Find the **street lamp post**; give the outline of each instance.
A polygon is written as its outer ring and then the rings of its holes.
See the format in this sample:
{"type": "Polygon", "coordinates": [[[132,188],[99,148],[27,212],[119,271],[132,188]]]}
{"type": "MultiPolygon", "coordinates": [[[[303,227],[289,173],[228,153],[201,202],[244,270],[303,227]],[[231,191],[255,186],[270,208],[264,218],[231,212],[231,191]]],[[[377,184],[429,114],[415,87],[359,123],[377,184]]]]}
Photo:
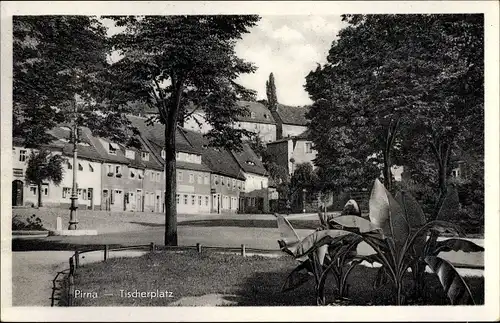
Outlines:
{"type": "Polygon", "coordinates": [[[78,222],[77,217],[78,200],[77,187],[77,174],[78,168],[77,170],[78,165],[77,158],[77,142],[78,132],[77,119],[76,121],[77,115],[77,111],[76,96],[75,94],[73,127],[72,131],[73,133],[72,137],[73,149],[73,176],[71,200],[69,225],[68,230],[76,230],[78,222]]]}

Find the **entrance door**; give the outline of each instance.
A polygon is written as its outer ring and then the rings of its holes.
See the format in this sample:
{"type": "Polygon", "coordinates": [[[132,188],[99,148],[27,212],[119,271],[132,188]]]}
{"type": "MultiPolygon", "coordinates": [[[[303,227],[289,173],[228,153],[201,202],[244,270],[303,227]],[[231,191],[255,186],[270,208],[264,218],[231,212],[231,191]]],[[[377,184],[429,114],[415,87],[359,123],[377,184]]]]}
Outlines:
{"type": "Polygon", "coordinates": [[[89,201],[89,209],[93,210],[94,209],[93,194],[93,188],[88,188],[87,194],[89,195],[87,196],[89,201]]]}
{"type": "Polygon", "coordinates": [[[23,182],[19,180],[14,180],[12,183],[12,206],[22,206],[23,204],[23,182]]]}
{"type": "Polygon", "coordinates": [[[136,195],[136,207],[137,211],[143,211],[142,206],[142,190],[138,189],[136,195]]]}

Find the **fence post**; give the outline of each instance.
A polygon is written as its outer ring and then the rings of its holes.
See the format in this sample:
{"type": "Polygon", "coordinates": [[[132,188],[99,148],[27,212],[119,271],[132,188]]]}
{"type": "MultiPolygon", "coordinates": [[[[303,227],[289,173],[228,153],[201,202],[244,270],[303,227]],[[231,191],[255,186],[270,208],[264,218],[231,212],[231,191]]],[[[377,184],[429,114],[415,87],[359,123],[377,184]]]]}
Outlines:
{"type": "Polygon", "coordinates": [[[79,256],[79,252],[77,249],[75,252],[75,267],[78,268],[79,266],[79,262],[80,258],[79,256]]]}
{"type": "Polygon", "coordinates": [[[109,247],[110,246],[106,245],[104,247],[104,261],[106,261],[108,259],[109,255],[109,247]]]}
{"type": "Polygon", "coordinates": [[[246,257],[246,248],[245,244],[241,244],[241,255],[244,257],[246,257]]]}
{"type": "Polygon", "coordinates": [[[202,247],[200,243],[197,243],[196,245],[198,253],[201,253],[202,251],[202,247]]]}
{"type": "Polygon", "coordinates": [[[151,242],[150,245],[150,252],[154,252],[155,250],[155,246],[154,242],[151,242]]]}

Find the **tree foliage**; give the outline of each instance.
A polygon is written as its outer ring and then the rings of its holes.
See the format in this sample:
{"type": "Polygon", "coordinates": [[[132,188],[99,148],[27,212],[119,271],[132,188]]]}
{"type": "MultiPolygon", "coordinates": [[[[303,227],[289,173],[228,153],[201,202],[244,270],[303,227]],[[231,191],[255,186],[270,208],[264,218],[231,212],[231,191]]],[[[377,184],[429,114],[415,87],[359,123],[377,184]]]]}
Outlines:
{"type": "Polygon", "coordinates": [[[107,56],[109,47],[106,35],[106,29],[96,17],[88,16],[16,16],[13,20],[13,136],[23,140],[25,147],[37,147],[49,143],[54,139],[47,131],[62,122],[71,122],[76,120],[79,126],[86,126],[98,135],[109,136],[124,143],[128,137],[128,124],[123,111],[112,109],[106,104],[113,89],[110,85],[110,76],[107,72],[107,56]],[[76,99],[78,102],[78,114],[73,113],[76,99]]]}
{"type": "Polygon", "coordinates": [[[270,73],[269,78],[266,82],[266,89],[267,101],[269,108],[273,109],[274,108],[275,109],[277,104],[278,104],[275,81],[273,73],[270,73]]]}
{"type": "Polygon", "coordinates": [[[177,245],[176,217],[175,132],[178,124],[198,110],[203,110],[207,122],[213,127],[206,135],[212,145],[240,150],[243,136],[251,136],[250,132],[232,126],[238,116],[248,113],[247,109],[236,104],[237,100],[256,93],[246,89],[235,81],[239,75],[253,72],[255,67],[237,56],[234,49],[237,40],[258,22],[259,17],[251,15],[243,16],[232,15],[202,16],[191,15],[189,16],[111,16],[117,26],[123,27],[123,31],[113,36],[111,42],[113,48],[121,55],[121,59],[111,66],[111,73],[117,81],[114,86],[115,94],[111,103],[115,106],[120,106],[130,101],[142,101],[158,111],[158,121],[165,125],[165,131],[166,225],[165,243],[177,245]],[[191,105],[195,109],[186,109],[191,105]]]}
{"type": "Polygon", "coordinates": [[[63,171],[63,165],[65,158],[58,154],[52,154],[48,149],[43,149],[39,151],[32,151],[32,152],[28,160],[25,176],[27,184],[36,185],[38,193],[38,207],[42,207],[42,184],[49,181],[53,183],[57,186],[62,182],[64,174],[63,171]]]}
{"type": "Polygon", "coordinates": [[[370,178],[381,168],[386,188],[392,189],[390,167],[394,164],[394,160],[417,172],[423,159],[434,163],[434,175],[428,173],[429,184],[438,187],[442,198],[445,194],[451,152],[458,144],[465,145],[475,142],[481,151],[483,139],[483,15],[455,15],[346,15],[342,18],[350,25],[340,31],[329,52],[326,64],[311,72],[306,79],[306,89],[314,102],[309,114],[311,121],[311,134],[318,152],[317,163],[327,178],[333,178],[336,185],[347,186],[350,182],[363,183],[363,178],[370,178]]]}

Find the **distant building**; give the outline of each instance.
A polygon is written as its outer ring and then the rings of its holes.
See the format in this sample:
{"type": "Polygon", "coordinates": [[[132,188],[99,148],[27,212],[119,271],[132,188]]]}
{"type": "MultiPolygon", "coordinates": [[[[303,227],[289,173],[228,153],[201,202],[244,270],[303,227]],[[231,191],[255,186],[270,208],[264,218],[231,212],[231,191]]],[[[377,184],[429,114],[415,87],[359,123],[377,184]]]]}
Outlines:
{"type": "Polygon", "coordinates": [[[248,144],[244,144],[241,152],[232,152],[232,154],[242,170],[245,178],[245,189],[240,193],[239,208],[239,213],[252,213],[256,212],[265,213],[269,212],[269,181],[267,171],[259,158],[248,144]]]}
{"type": "MultiPolygon", "coordinates": [[[[266,106],[258,102],[242,101],[238,101],[237,104],[248,109],[248,114],[236,117],[236,122],[232,125],[237,129],[244,129],[258,134],[262,141],[266,143],[276,140],[276,123],[271,113],[266,106]]],[[[193,112],[192,116],[188,117],[184,122],[184,128],[196,132],[205,133],[209,132],[212,128],[206,119],[204,112],[202,110],[193,112]]]]}
{"type": "Polygon", "coordinates": [[[280,104],[277,104],[275,108],[271,107],[269,108],[276,123],[276,127],[277,131],[276,138],[278,140],[290,137],[299,136],[304,133],[307,129],[307,123],[306,114],[309,110],[309,107],[304,107],[288,106],[280,104]]]}
{"type": "Polygon", "coordinates": [[[283,138],[267,144],[267,150],[277,164],[285,167],[291,176],[295,170],[297,164],[306,163],[311,163],[315,167],[313,162],[316,157],[317,152],[314,149],[312,141],[308,139],[308,132],[307,130],[296,136],[283,138]]]}

